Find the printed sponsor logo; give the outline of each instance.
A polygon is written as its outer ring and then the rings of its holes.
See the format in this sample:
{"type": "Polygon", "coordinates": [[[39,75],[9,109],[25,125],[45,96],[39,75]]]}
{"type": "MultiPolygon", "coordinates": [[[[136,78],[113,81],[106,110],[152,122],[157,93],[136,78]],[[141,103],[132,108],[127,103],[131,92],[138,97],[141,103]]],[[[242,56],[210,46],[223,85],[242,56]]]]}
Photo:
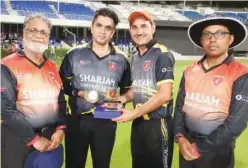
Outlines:
{"type": "Polygon", "coordinates": [[[0,92],[6,92],[7,88],[6,86],[2,86],[0,90],[2,91],[0,92]]]}
{"type": "Polygon", "coordinates": [[[244,96],[244,95],[239,94],[237,95],[236,96],[236,100],[241,101],[247,102],[248,104],[248,96],[244,96]]]}
{"type": "Polygon", "coordinates": [[[168,67],[166,68],[162,68],[162,71],[163,73],[168,72],[173,72],[173,68],[172,67],[168,67]]]}
{"type": "Polygon", "coordinates": [[[148,71],[150,69],[151,65],[151,60],[147,61],[145,61],[143,65],[143,67],[144,71],[148,71]]]}
{"type": "Polygon", "coordinates": [[[32,78],[32,73],[21,73],[20,72],[19,77],[21,80],[25,78],[32,78]]]}
{"type": "Polygon", "coordinates": [[[80,60],[80,64],[83,65],[85,64],[84,60],[80,60]]]}
{"type": "Polygon", "coordinates": [[[211,96],[205,95],[201,93],[191,92],[193,93],[186,92],[186,98],[187,100],[191,100],[191,101],[200,103],[205,104],[217,106],[219,106],[220,102],[220,99],[215,97],[216,96],[211,96]]]}
{"type": "Polygon", "coordinates": [[[151,84],[153,84],[151,79],[137,79],[133,81],[133,86],[144,87],[148,87],[153,85],[151,84]]]}
{"type": "Polygon", "coordinates": [[[91,63],[91,61],[80,60],[79,63],[81,65],[86,65],[91,63]]]}
{"type": "Polygon", "coordinates": [[[189,81],[194,79],[194,77],[192,76],[187,75],[186,77],[185,75],[185,80],[188,80],[189,81]]]}
{"type": "Polygon", "coordinates": [[[81,83],[82,82],[88,82],[102,84],[110,85],[115,86],[115,79],[113,78],[109,78],[108,76],[108,78],[101,76],[88,75],[84,74],[80,74],[81,83]]]}

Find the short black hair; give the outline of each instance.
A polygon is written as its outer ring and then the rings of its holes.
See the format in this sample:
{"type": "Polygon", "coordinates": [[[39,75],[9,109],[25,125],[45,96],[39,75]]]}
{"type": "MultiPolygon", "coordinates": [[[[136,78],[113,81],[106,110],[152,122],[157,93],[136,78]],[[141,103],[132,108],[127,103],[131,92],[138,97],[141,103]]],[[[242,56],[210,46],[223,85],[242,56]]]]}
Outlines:
{"type": "Polygon", "coordinates": [[[95,15],[93,17],[92,23],[94,23],[98,16],[102,16],[111,18],[114,22],[115,27],[118,25],[119,21],[118,15],[111,9],[109,8],[102,8],[98,9],[96,12],[95,10],[95,15]]]}

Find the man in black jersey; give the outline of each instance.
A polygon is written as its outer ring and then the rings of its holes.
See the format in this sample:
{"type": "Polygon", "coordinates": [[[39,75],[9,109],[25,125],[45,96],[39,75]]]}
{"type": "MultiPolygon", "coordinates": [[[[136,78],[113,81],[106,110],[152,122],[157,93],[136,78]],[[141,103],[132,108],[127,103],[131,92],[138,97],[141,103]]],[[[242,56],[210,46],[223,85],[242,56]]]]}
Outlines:
{"type": "Polygon", "coordinates": [[[132,39],[136,45],[137,50],[138,52],[133,55],[131,65],[132,80],[133,80],[132,88],[125,94],[118,99],[124,103],[132,100],[134,105],[135,110],[124,109],[123,114],[119,117],[112,120],[118,122],[125,122],[133,120],[131,138],[132,166],[134,168],[170,168],[172,159],[173,147],[172,121],[171,117],[172,113],[172,88],[174,80],[173,70],[174,66],[174,60],[173,56],[166,47],[157,43],[153,38],[155,30],[155,24],[150,13],[146,11],[135,11],[129,16],[130,32],[132,39]]]}
{"type": "Polygon", "coordinates": [[[114,11],[106,8],[103,8],[98,10],[93,18],[91,29],[92,37],[92,41],[87,44],[74,48],[67,53],[62,63],[60,70],[60,74],[62,79],[65,92],[69,97],[69,104],[71,108],[71,115],[68,116],[69,121],[68,126],[68,130],[65,143],[66,147],[66,168],[81,168],[85,166],[89,146],[90,146],[94,168],[109,168],[112,151],[115,140],[116,127],[116,123],[106,119],[95,119],[92,113],[96,107],[104,104],[104,101],[111,99],[116,93],[119,87],[120,89],[120,95],[124,93],[126,88],[131,85],[130,78],[130,66],[125,56],[112,46],[110,41],[115,32],[115,29],[119,21],[118,17],[114,11]],[[88,93],[93,90],[98,92],[99,98],[95,101],[88,98],[88,93]]]}

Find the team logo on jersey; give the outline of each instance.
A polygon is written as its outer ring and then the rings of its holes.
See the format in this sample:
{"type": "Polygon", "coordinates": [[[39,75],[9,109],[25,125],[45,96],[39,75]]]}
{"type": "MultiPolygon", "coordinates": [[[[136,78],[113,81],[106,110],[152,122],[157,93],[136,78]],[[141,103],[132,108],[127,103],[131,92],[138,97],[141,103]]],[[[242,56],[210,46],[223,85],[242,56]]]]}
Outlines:
{"type": "Polygon", "coordinates": [[[49,75],[52,80],[56,79],[55,78],[55,73],[51,72],[49,72],[49,75]]]}
{"type": "Polygon", "coordinates": [[[115,71],[116,69],[116,63],[114,62],[109,61],[109,64],[108,65],[110,70],[115,71]]]}
{"type": "Polygon", "coordinates": [[[112,98],[116,97],[117,93],[117,90],[110,90],[106,91],[109,93],[107,93],[109,97],[110,96],[112,98]]]}
{"type": "Polygon", "coordinates": [[[213,78],[213,84],[216,86],[220,84],[223,80],[223,77],[221,76],[215,75],[213,78]]]}
{"type": "Polygon", "coordinates": [[[151,60],[147,61],[145,61],[143,65],[143,67],[144,71],[148,71],[150,69],[151,65],[151,60]]]}

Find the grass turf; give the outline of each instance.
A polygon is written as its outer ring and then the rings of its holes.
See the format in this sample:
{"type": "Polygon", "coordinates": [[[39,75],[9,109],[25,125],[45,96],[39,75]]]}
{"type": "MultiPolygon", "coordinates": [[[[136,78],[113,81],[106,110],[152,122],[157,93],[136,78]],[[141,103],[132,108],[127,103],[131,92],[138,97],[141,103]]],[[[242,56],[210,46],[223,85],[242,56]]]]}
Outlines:
{"type": "MultiPolygon", "coordinates": [[[[118,124],[116,139],[112,155],[111,162],[111,168],[131,168],[131,163],[130,142],[130,137],[131,123],[125,123],[123,124],[118,124]]],[[[248,130],[247,128],[237,140],[235,152],[235,168],[247,168],[248,166],[248,159],[247,161],[248,151],[247,144],[246,144],[248,137],[248,130]]],[[[177,61],[175,67],[175,80],[174,93],[177,93],[178,87],[180,80],[183,71],[186,66],[193,62],[194,61],[177,61]]],[[[179,167],[178,160],[178,147],[176,144],[174,147],[173,168],[177,168],[179,167]]],[[[92,162],[90,152],[89,153],[87,161],[86,168],[91,168],[92,166],[92,162]]],[[[248,59],[244,60],[239,61],[245,64],[248,65],[248,59]]],[[[133,108],[131,104],[128,104],[129,108],[133,108]]],[[[62,60],[58,60],[59,62],[62,60]]]]}

